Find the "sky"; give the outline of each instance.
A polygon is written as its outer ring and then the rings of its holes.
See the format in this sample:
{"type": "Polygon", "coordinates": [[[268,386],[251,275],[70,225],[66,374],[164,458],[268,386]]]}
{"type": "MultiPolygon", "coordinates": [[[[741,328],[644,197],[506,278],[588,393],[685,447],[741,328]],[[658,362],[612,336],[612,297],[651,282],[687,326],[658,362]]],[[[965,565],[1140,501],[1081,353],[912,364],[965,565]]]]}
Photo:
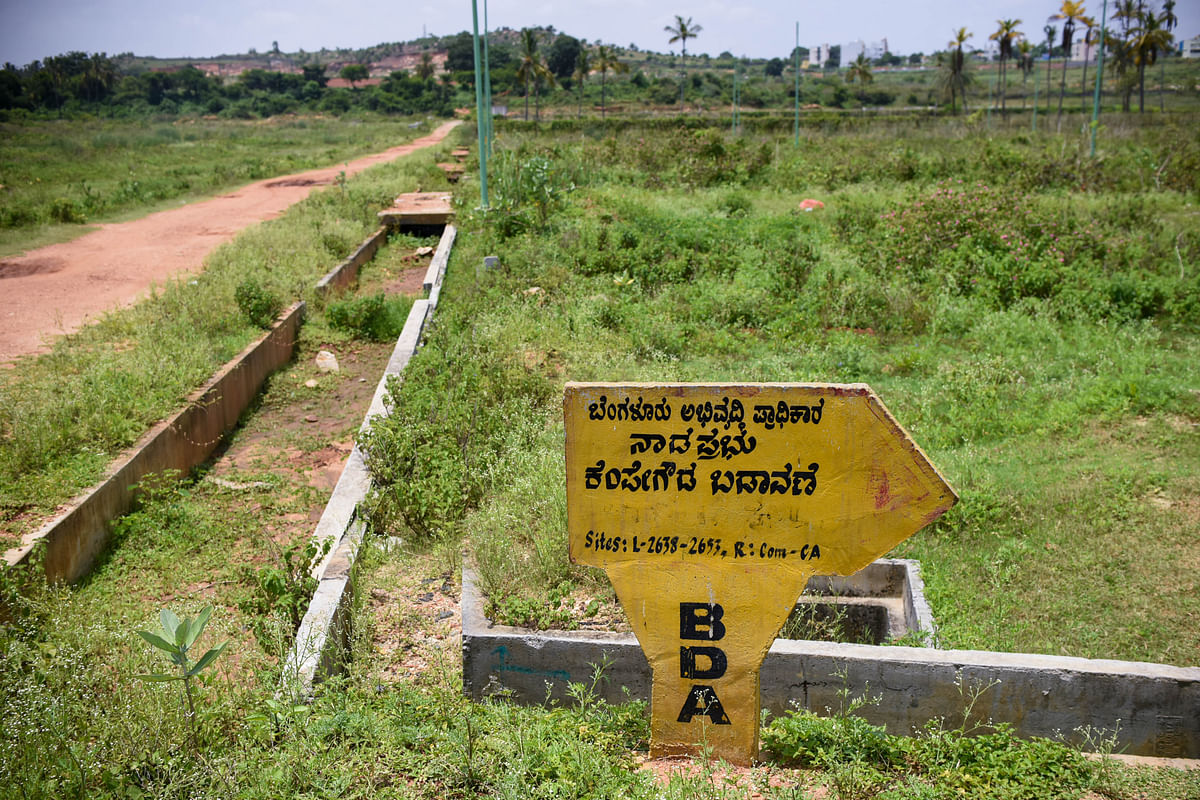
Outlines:
{"type": "MultiPolygon", "coordinates": [[[[471,29],[470,0],[361,0],[349,3],[330,0],[0,0],[0,61],[22,66],[34,60],[74,50],[114,54],[128,52],[143,56],[199,58],[257,50],[266,53],[276,40],[283,51],[355,48],[418,38],[425,32],[443,35],[471,29]]],[[[664,52],[675,49],[664,30],[677,13],[703,27],[697,38],[688,40],[688,52],[716,55],[723,51],[751,57],[787,57],[795,42],[797,21],[803,46],[887,39],[890,51],[901,54],[942,50],[956,29],[965,25],[974,35],[969,44],[982,47],[1000,19],[1023,19],[1020,29],[1039,42],[1048,17],[1056,11],[1061,0],[859,0],[677,0],[671,4],[641,0],[489,0],[489,28],[549,25],[579,38],[664,52]]],[[[1200,35],[1200,0],[1177,0],[1177,39],[1200,35]]],[[[1101,0],[1084,0],[1088,13],[1099,16],[1101,0]]],[[[481,25],[484,0],[478,0],[481,25]]]]}

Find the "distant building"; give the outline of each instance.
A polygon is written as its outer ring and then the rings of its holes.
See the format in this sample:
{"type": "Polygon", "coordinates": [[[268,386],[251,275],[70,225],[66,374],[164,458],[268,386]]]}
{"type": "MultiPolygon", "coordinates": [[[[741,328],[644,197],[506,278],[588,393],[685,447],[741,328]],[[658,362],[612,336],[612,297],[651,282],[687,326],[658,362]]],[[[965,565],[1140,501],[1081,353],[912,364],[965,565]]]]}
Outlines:
{"type": "MultiPolygon", "coordinates": [[[[1097,61],[1100,48],[1097,41],[1089,45],[1083,40],[1074,40],[1071,47],[1070,62],[1081,62],[1087,61],[1093,63],[1097,61]]],[[[1106,48],[1106,55],[1111,55],[1111,48],[1106,48]]]]}
{"type": "Polygon", "coordinates": [[[846,43],[841,46],[841,64],[844,66],[848,65],[856,60],[860,54],[866,53],[866,44],[861,40],[854,42],[846,43]]]}
{"type": "Polygon", "coordinates": [[[1180,55],[1184,58],[1200,58],[1200,35],[1190,39],[1182,41],[1180,45],[1180,55]]]}
{"type": "Polygon", "coordinates": [[[810,49],[810,60],[814,67],[818,68],[822,68],[826,62],[830,57],[830,44],[824,43],[810,49]]]}

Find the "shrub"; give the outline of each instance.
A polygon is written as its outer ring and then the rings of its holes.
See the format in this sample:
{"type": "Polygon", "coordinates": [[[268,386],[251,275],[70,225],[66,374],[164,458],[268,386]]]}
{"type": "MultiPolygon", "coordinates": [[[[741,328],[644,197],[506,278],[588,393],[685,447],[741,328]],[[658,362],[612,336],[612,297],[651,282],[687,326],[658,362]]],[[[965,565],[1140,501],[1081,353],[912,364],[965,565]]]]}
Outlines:
{"type": "Polygon", "coordinates": [[[264,329],[269,328],[282,309],[283,303],[280,297],[266,289],[254,279],[247,279],[239,284],[235,290],[235,299],[238,307],[251,324],[264,329]]]}
{"type": "Polygon", "coordinates": [[[407,314],[412,304],[411,298],[400,296],[386,296],[382,292],[372,295],[331,302],[325,311],[330,326],[357,337],[373,341],[387,341],[396,339],[400,334],[405,323],[407,314]]]}

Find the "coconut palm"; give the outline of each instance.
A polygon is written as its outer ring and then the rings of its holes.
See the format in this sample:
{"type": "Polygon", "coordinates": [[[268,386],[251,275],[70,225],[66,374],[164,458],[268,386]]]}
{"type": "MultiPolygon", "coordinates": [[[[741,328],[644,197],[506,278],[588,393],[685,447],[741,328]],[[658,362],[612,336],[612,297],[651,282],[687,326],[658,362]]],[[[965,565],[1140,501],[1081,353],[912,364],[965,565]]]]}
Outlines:
{"type": "Polygon", "coordinates": [[[1142,13],[1139,27],[1134,31],[1133,48],[1134,62],[1138,70],[1139,98],[1139,113],[1144,113],[1145,68],[1153,65],[1157,62],[1159,52],[1169,49],[1172,38],[1171,33],[1164,27],[1162,15],[1156,15],[1152,10],[1142,13]]]}
{"type": "MultiPolygon", "coordinates": [[[[1173,40],[1173,31],[1178,24],[1178,19],[1174,12],[1175,0],[1165,0],[1161,20],[1163,28],[1170,34],[1173,40]]],[[[1164,100],[1165,70],[1166,59],[1163,59],[1160,71],[1160,112],[1165,110],[1164,100]]]]}
{"type": "Polygon", "coordinates": [[[1049,115],[1051,90],[1051,72],[1055,39],[1057,32],[1056,26],[1048,24],[1042,28],[1047,37],[1047,90],[1046,94],[1047,100],[1047,108],[1046,113],[1049,115]]]}
{"type": "Polygon", "coordinates": [[[1062,40],[1063,58],[1057,125],[1061,130],[1061,123],[1065,93],[1065,77],[1070,55],[1073,36],[1076,26],[1086,20],[1084,3],[1073,0],[1064,0],[1058,13],[1050,17],[1051,20],[1063,20],[1062,40]]]}
{"type": "Polygon", "coordinates": [[[664,27],[664,31],[672,34],[669,43],[681,42],[681,71],[680,94],[680,103],[681,109],[683,104],[686,72],[683,68],[686,64],[686,45],[687,39],[697,37],[702,30],[702,26],[693,22],[691,17],[684,20],[681,15],[675,15],[676,22],[674,26],[670,25],[664,27]]]}
{"type": "Polygon", "coordinates": [[[593,68],[601,73],[602,79],[602,120],[606,112],[606,73],[610,70],[616,74],[627,73],[629,69],[628,65],[618,60],[614,49],[606,45],[600,45],[595,52],[596,58],[593,68]]]}
{"type": "Polygon", "coordinates": [[[939,78],[940,83],[950,92],[952,107],[952,113],[956,112],[955,101],[956,94],[961,96],[964,108],[964,112],[968,110],[966,96],[966,87],[969,82],[962,46],[972,35],[964,26],[955,32],[954,38],[948,43],[949,51],[943,65],[943,71],[939,78]]]}
{"type": "Polygon", "coordinates": [[[1109,43],[1113,46],[1113,62],[1118,78],[1118,87],[1122,97],[1122,110],[1129,113],[1132,93],[1137,81],[1128,74],[1135,61],[1133,43],[1141,14],[1140,2],[1136,0],[1118,0],[1113,20],[1118,21],[1121,27],[1120,36],[1112,38],[1109,43]]]}
{"type": "Polygon", "coordinates": [[[581,118],[584,89],[584,83],[591,70],[591,65],[589,51],[585,48],[581,48],[577,54],[575,68],[572,77],[577,81],[578,87],[578,97],[579,103],[578,107],[577,118],[581,118]]]}
{"type": "Polygon", "coordinates": [[[1085,53],[1081,82],[1081,110],[1086,111],[1087,89],[1087,76],[1088,64],[1090,60],[1092,46],[1098,43],[1099,37],[1099,30],[1096,26],[1094,18],[1090,17],[1084,17],[1084,24],[1086,28],[1084,35],[1085,53]]]}
{"type": "Polygon", "coordinates": [[[1027,96],[1026,84],[1028,76],[1033,70],[1034,65],[1033,54],[1033,47],[1028,40],[1023,38],[1017,43],[1017,63],[1022,75],[1022,111],[1026,106],[1026,94],[1027,96]]]}
{"type": "MultiPolygon", "coordinates": [[[[550,87],[554,85],[554,77],[542,60],[538,48],[538,42],[536,34],[532,29],[524,28],[521,32],[518,61],[517,74],[518,80],[522,82],[525,88],[525,100],[524,119],[528,121],[528,111],[530,87],[530,83],[539,84],[544,79],[550,87]]],[[[540,105],[535,110],[540,119],[540,105]]]]}
{"type": "Polygon", "coordinates": [[[1023,34],[1017,30],[1017,26],[1023,23],[1021,19],[1006,19],[1004,20],[997,20],[998,28],[989,38],[998,42],[999,46],[1001,97],[1001,110],[1003,114],[1006,110],[1006,61],[1013,56],[1013,41],[1022,38],[1023,34]]]}
{"type": "Polygon", "coordinates": [[[857,81],[862,88],[874,81],[870,62],[866,57],[864,53],[859,53],[858,57],[849,66],[845,78],[846,82],[851,83],[857,81]]]}
{"type": "Polygon", "coordinates": [[[417,77],[423,80],[428,80],[435,74],[435,67],[430,53],[427,51],[422,53],[420,60],[415,70],[417,77]]]}

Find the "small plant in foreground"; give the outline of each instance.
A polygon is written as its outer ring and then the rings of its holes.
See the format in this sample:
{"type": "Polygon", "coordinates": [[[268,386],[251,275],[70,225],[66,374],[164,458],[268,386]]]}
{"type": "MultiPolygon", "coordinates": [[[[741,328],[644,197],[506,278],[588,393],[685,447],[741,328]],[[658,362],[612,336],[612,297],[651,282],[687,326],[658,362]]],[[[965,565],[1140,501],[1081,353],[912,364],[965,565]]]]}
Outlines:
{"type": "Polygon", "coordinates": [[[178,674],[157,673],[137,676],[141,679],[152,681],[167,681],[182,680],[193,750],[196,750],[195,707],[191,679],[208,667],[224,650],[226,642],[207,651],[194,663],[188,659],[189,650],[205,629],[214,608],[210,605],[202,609],[195,618],[186,616],[181,619],[168,608],[161,609],[160,616],[163,636],[150,631],[136,631],[140,637],[168,655],[170,661],[180,669],[178,674]]]}
{"type": "Polygon", "coordinates": [[[245,280],[238,285],[235,290],[235,299],[239,308],[250,322],[260,328],[269,328],[282,308],[283,304],[280,298],[266,289],[255,280],[245,280]]]}

